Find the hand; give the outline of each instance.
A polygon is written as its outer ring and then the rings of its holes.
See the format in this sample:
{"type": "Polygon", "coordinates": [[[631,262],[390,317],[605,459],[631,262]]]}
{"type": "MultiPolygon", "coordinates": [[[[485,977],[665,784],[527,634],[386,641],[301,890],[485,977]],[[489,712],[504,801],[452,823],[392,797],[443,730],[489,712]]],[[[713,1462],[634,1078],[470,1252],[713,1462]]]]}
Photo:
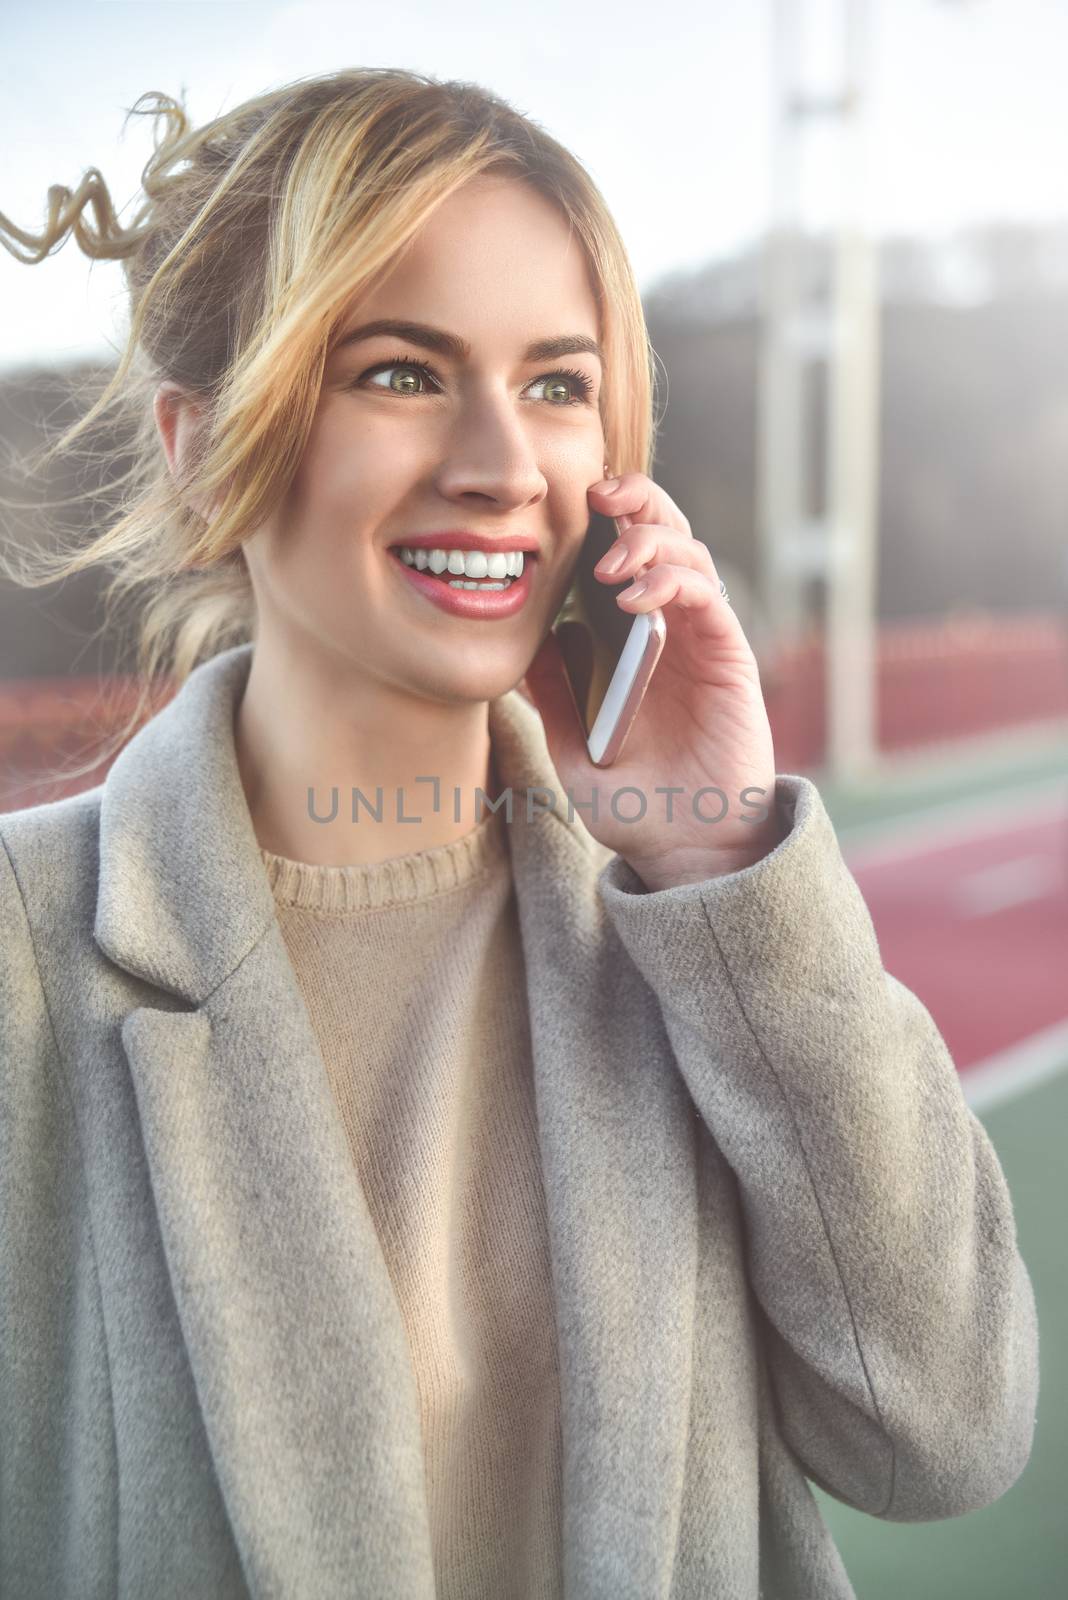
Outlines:
{"type": "Polygon", "coordinates": [[[712,557],[668,494],[642,473],[621,476],[614,494],[602,484],[587,490],[592,509],[618,519],[628,559],[608,576],[595,568],[597,577],[613,585],[642,576],[647,586],[640,596],[617,595],[619,609],[630,615],[660,607],[668,629],[664,647],[619,761],[604,769],[590,762],[584,731],[570,692],[558,641],[550,630],[526,674],[526,683],[542,719],[551,760],[591,836],[626,860],[650,890],[701,880],[748,866],[772,850],[785,834],[775,809],[776,776],[773,743],[755,657],[729,601],[723,597],[712,557]],[[611,797],[624,787],[639,792],[620,795],[614,815],[611,797]],[[597,816],[587,804],[597,792],[597,816]],[[669,787],[683,791],[669,795],[656,792],[669,787]]]}

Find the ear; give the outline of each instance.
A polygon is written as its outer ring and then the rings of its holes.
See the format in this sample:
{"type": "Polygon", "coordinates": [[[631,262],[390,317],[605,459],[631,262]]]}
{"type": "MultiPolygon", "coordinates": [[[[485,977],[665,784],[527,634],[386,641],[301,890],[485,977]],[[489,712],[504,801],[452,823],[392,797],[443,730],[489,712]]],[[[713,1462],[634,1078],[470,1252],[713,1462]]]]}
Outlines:
{"type": "MultiPolygon", "coordinates": [[[[182,386],[171,380],[164,380],[159,385],[153,399],[154,416],[171,474],[177,481],[199,431],[203,425],[203,405],[182,386]]],[[[208,522],[217,507],[218,501],[209,506],[201,497],[183,496],[189,506],[208,522]]]]}

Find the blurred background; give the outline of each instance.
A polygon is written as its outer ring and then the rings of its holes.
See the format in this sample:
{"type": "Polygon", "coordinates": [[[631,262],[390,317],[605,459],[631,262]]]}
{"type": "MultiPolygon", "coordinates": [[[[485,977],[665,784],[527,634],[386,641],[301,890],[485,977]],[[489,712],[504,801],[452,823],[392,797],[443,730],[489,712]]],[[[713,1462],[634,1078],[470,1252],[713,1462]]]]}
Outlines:
{"type": "MultiPolygon", "coordinates": [[[[719,0],[575,5],[559,0],[509,14],[487,0],[366,5],[83,0],[8,10],[2,25],[0,132],[7,152],[0,208],[22,228],[40,229],[50,183],[76,188],[87,166],[99,166],[124,217],[134,208],[150,146],[146,120],[122,118],[145,90],[182,94],[196,123],[293,78],[353,65],[398,66],[487,84],[569,146],[591,171],[619,222],[641,287],[658,362],[663,418],[655,474],[709,545],[759,659],[780,772],[804,772],[817,781],[875,924],[886,967],[925,1001],[953,1052],[966,1097],[994,1141],[1013,1196],[1021,1249],[1036,1287],[1042,1340],[1042,1387],[1035,1450],[1023,1477],[997,1505],[950,1522],[895,1527],[860,1515],[815,1489],[861,1600],[1051,1597],[1064,1594],[1068,1285],[1060,1237],[1066,1192],[1060,1153],[1068,1117],[1068,442],[1068,0],[719,0]]],[[[0,517],[20,544],[42,537],[39,504],[109,480],[129,464],[118,436],[78,470],[67,461],[26,484],[19,465],[80,414],[74,384],[102,386],[126,337],[121,267],[88,261],[72,242],[31,271],[0,251],[0,517]]],[[[100,688],[125,686],[132,664],[99,626],[101,578],[88,574],[44,590],[0,584],[0,811],[41,803],[102,780],[107,767],[58,785],[47,769],[103,739],[100,688]]]]}

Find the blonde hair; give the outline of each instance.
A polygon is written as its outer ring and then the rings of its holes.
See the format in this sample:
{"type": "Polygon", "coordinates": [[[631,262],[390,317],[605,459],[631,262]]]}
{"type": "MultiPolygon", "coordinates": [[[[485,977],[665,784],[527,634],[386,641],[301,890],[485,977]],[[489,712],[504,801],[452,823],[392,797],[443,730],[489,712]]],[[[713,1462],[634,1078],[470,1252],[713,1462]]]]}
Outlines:
{"type": "Polygon", "coordinates": [[[469,179],[491,170],[523,180],[559,207],[584,250],[598,306],[605,363],[600,414],[612,472],[651,472],[655,437],[655,359],[627,252],[602,196],[580,162],[536,123],[481,86],[394,69],[367,67],[303,79],[251,99],[196,130],[175,99],[149,91],[127,113],[152,115],[154,152],[141,174],[145,199],[127,227],[120,223],[101,172],[90,167],[75,193],[58,184],[48,189],[48,220],[41,235],[26,234],[0,213],[0,242],[24,264],[40,263],[71,234],[88,257],[123,260],[130,305],[129,335],[117,369],[87,413],[39,458],[49,463],[111,408],[132,440],[132,466],[115,481],[117,519],[83,547],[0,556],[2,571],[17,584],[39,586],[98,564],[113,572],[105,592],[105,628],[128,605],[135,620],[140,695],[115,744],[120,748],[151,709],[161,675],[178,687],[202,659],[255,636],[255,602],[240,546],[280,502],[300,462],[314,420],[326,358],[352,300],[386,268],[441,202],[469,179]],[[155,391],[165,379],[178,383],[203,407],[199,442],[177,482],[168,465],[152,410],[155,391]],[[194,500],[217,509],[210,522],[191,508],[194,500]]]}

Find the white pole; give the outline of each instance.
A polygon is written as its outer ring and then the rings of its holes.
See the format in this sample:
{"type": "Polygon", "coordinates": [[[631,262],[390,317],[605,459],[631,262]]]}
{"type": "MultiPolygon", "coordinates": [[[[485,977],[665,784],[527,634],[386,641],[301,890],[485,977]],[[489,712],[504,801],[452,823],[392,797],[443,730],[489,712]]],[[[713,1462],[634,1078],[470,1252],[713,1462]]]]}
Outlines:
{"type": "Polygon", "coordinates": [[[799,302],[800,156],[798,132],[793,112],[798,54],[798,22],[795,0],[774,0],[773,23],[774,125],[772,143],[773,177],[772,210],[765,247],[760,362],[760,401],[758,409],[758,592],[772,639],[780,644],[796,634],[802,621],[797,574],[788,558],[790,544],[804,520],[802,365],[794,333],[799,302]]]}
{"type": "Polygon", "coordinates": [[[826,623],[827,649],[828,770],[836,781],[857,781],[871,776],[878,762],[875,722],[879,389],[879,297],[876,248],[865,212],[868,24],[870,0],[843,0],[847,111],[842,120],[842,208],[834,268],[827,463],[829,550],[826,623]]]}

